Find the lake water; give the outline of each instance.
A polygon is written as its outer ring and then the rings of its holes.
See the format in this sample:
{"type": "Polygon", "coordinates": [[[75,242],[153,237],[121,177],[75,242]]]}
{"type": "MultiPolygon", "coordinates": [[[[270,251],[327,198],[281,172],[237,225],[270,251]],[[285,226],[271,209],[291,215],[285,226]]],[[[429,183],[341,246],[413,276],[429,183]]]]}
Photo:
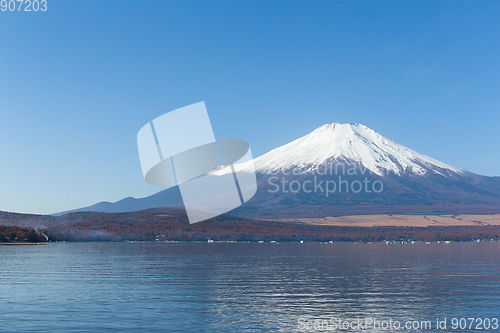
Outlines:
{"type": "Polygon", "coordinates": [[[495,332],[493,318],[500,318],[500,243],[400,244],[305,243],[271,244],[184,243],[162,244],[126,243],[54,243],[41,246],[0,246],[0,331],[13,332],[135,332],[140,331],[163,332],[273,332],[324,331],[335,328],[332,323],[344,324],[344,331],[397,331],[380,328],[348,327],[344,323],[366,318],[382,321],[399,321],[402,332],[406,322],[431,321],[431,329],[416,329],[411,332],[438,331],[435,318],[447,319],[447,328],[439,331],[462,331],[452,328],[452,318],[488,318],[491,332],[495,332]]]}

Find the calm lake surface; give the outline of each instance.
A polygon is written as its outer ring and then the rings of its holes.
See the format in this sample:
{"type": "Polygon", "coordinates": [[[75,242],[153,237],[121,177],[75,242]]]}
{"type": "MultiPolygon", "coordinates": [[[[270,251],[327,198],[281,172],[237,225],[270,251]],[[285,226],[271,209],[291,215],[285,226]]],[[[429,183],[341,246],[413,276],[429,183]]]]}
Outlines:
{"type": "MultiPolygon", "coordinates": [[[[462,331],[451,329],[451,318],[500,318],[500,243],[400,244],[305,243],[259,244],[193,243],[153,244],[135,243],[54,243],[41,246],[0,246],[0,331],[13,332],[138,332],[273,332],[322,331],[313,326],[315,320],[340,319],[344,321],[365,318],[399,322],[428,320],[432,322],[432,330],[412,330],[412,332],[436,331],[436,318],[447,318],[447,329],[439,331],[462,331]]],[[[500,332],[490,327],[489,332],[500,332]]],[[[342,331],[360,331],[355,328],[342,331]]]]}

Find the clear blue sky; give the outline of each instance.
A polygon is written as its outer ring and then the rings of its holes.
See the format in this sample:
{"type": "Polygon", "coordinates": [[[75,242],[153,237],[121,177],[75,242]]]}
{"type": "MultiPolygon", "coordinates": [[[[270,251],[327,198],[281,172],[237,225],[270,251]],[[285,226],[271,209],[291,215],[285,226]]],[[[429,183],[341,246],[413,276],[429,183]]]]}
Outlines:
{"type": "Polygon", "coordinates": [[[136,134],[145,123],[171,110],[204,100],[217,138],[242,138],[250,143],[255,157],[331,122],[359,122],[412,149],[447,163],[484,175],[500,176],[500,1],[125,1],[48,1],[47,12],[0,12],[0,210],[37,213],[50,213],[86,206],[101,201],[115,201],[127,196],[143,197],[159,190],[143,181],[136,145],[136,134]]]}

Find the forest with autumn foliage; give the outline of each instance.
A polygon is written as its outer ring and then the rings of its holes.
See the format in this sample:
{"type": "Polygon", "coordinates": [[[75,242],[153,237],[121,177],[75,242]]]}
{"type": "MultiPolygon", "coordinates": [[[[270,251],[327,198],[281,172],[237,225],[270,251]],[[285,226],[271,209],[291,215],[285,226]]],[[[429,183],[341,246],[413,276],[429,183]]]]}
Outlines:
{"type": "MultiPolygon", "coordinates": [[[[185,211],[178,209],[159,208],[134,212],[120,213],[79,212],[59,216],[18,214],[14,213],[0,213],[0,224],[32,229],[18,229],[21,231],[3,231],[2,235],[6,241],[10,241],[16,232],[14,239],[30,241],[34,239],[41,240],[45,236],[32,230],[46,230],[45,234],[52,240],[79,241],[205,241],[209,239],[225,241],[267,241],[271,240],[282,241],[371,241],[394,240],[441,240],[468,241],[473,239],[498,240],[500,236],[500,226],[491,225],[475,226],[392,227],[322,226],[296,223],[250,220],[224,214],[196,224],[189,224],[185,211]]],[[[13,227],[2,227],[6,230],[14,230],[13,227]]]]}
{"type": "Polygon", "coordinates": [[[42,242],[46,242],[50,240],[55,240],[52,234],[48,233],[38,232],[33,229],[26,228],[15,226],[0,226],[0,243],[5,243],[26,242],[33,243],[42,242]]]}

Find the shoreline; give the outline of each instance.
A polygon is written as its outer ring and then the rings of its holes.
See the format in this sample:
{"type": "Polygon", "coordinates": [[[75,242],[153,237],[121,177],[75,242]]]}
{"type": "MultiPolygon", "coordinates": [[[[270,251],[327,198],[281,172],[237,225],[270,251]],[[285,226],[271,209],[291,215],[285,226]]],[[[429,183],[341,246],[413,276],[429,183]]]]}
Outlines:
{"type": "Polygon", "coordinates": [[[31,245],[46,245],[46,243],[0,243],[0,246],[14,246],[31,245]]]}

